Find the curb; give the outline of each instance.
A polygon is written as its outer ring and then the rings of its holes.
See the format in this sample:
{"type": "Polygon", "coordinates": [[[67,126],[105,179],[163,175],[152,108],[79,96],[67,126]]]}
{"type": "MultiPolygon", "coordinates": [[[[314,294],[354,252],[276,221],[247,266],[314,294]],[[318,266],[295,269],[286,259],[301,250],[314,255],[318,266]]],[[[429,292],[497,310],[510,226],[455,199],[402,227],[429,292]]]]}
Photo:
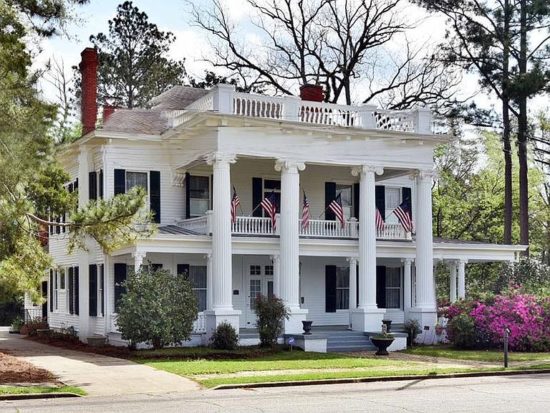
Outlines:
{"type": "Polygon", "coordinates": [[[77,394],[65,392],[60,392],[58,393],[38,393],[16,394],[4,394],[0,395],[0,401],[18,400],[35,399],[47,399],[62,398],[83,397],[77,394]]]}
{"type": "Polygon", "coordinates": [[[362,383],[377,382],[407,381],[418,380],[457,378],[480,377],[503,376],[510,376],[536,374],[546,374],[550,373],[550,369],[538,369],[536,370],[522,370],[500,371],[475,372],[469,373],[455,373],[435,375],[419,375],[376,377],[323,379],[319,380],[271,382],[259,383],[234,384],[218,385],[211,390],[222,390],[248,388],[258,388],[281,387],[300,386],[334,384],[362,383]]]}

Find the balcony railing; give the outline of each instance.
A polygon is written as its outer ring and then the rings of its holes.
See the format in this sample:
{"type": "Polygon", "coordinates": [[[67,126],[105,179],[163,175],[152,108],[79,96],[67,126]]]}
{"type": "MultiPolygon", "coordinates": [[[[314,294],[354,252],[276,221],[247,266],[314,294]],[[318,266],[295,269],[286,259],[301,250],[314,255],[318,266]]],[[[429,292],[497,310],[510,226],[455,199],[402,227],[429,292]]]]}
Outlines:
{"type": "MultiPolygon", "coordinates": [[[[342,226],[339,221],[329,220],[310,220],[308,226],[302,228],[301,221],[299,223],[301,237],[317,238],[343,238],[358,239],[359,223],[355,218],[351,218],[342,226]]],[[[278,225],[274,229],[270,218],[262,217],[238,216],[235,223],[231,223],[231,230],[233,235],[251,236],[278,236],[279,232],[278,225]]],[[[208,211],[206,216],[184,220],[178,222],[179,226],[195,233],[203,235],[211,234],[211,211],[208,211]]],[[[386,223],[383,229],[377,231],[376,238],[382,240],[412,240],[411,233],[405,231],[400,224],[390,224],[386,223]]]]}
{"type": "Polygon", "coordinates": [[[236,92],[233,85],[217,85],[206,95],[200,98],[191,104],[184,110],[169,112],[165,114],[172,126],[175,127],[187,121],[198,112],[213,112],[223,114],[267,119],[284,120],[314,125],[368,129],[374,129],[425,134],[432,134],[432,118],[431,111],[426,108],[396,111],[381,110],[372,105],[343,105],[321,102],[303,101],[293,96],[275,97],[246,93],[236,92]]]}

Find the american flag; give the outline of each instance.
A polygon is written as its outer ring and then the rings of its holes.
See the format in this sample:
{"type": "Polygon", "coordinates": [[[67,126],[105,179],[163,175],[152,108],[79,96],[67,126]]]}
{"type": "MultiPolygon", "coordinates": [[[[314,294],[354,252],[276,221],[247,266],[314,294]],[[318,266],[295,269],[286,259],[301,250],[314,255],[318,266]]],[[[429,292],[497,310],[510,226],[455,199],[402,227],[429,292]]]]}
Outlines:
{"type": "Polygon", "coordinates": [[[235,187],[233,187],[233,195],[231,201],[231,222],[234,224],[236,222],[237,214],[237,208],[240,204],[240,199],[236,191],[235,187]]]}
{"type": "Polygon", "coordinates": [[[310,206],[305,192],[304,190],[303,197],[303,201],[302,216],[301,225],[303,229],[308,228],[309,224],[310,216],[310,206]]]}
{"type": "Polygon", "coordinates": [[[376,227],[378,231],[383,231],[385,226],[385,223],[383,218],[378,208],[376,208],[376,227]]]}
{"type": "Polygon", "coordinates": [[[336,218],[340,221],[342,228],[345,226],[345,218],[341,200],[341,193],[339,193],[333,201],[329,204],[328,208],[335,214],[336,218]]]}
{"type": "Polygon", "coordinates": [[[264,211],[270,216],[272,224],[272,228],[275,229],[276,227],[276,215],[277,209],[276,200],[274,192],[272,192],[269,196],[263,199],[260,204],[264,211]]]}
{"type": "Polygon", "coordinates": [[[405,200],[396,208],[395,208],[393,212],[396,216],[406,232],[412,232],[413,228],[412,219],[411,220],[410,209],[409,204],[407,200],[405,200]]]}

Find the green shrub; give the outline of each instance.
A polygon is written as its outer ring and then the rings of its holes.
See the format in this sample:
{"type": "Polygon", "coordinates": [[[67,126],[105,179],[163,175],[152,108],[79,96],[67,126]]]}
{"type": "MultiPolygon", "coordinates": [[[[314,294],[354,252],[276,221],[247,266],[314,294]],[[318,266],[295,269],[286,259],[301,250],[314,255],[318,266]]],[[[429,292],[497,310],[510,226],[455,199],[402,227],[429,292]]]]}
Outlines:
{"type": "Polygon", "coordinates": [[[283,330],[283,320],[289,318],[289,314],[288,310],[281,299],[274,296],[267,297],[262,295],[257,295],[255,302],[255,310],[257,318],[256,325],[259,331],[260,341],[260,345],[263,347],[273,347],[277,344],[277,340],[283,330]]]}
{"type": "Polygon", "coordinates": [[[213,348],[223,350],[233,350],[237,348],[238,344],[238,335],[236,331],[230,323],[226,322],[222,322],[217,326],[216,330],[210,339],[212,349],[213,348]]]}
{"type": "Polygon", "coordinates": [[[155,270],[150,267],[146,267],[136,274],[130,274],[125,284],[126,293],[122,295],[119,306],[117,324],[123,339],[129,340],[130,347],[142,342],[150,344],[156,349],[190,339],[194,321],[197,317],[197,301],[190,282],[183,276],[175,276],[166,270],[160,269],[155,270]]]}
{"type": "Polygon", "coordinates": [[[36,318],[25,323],[20,329],[20,334],[25,335],[33,336],[37,335],[37,330],[45,329],[49,329],[49,326],[46,320],[47,319],[40,318],[36,318]]]}
{"type": "Polygon", "coordinates": [[[12,322],[11,324],[10,331],[19,333],[23,325],[24,325],[24,321],[22,317],[16,317],[12,322]]]}
{"type": "Polygon", "coordinates": [[[474,320],[469,314],[460,314],[450,320],[447,326],[447,334],[449,339],[453,344],[455,346],[461,348],[472,348],[476,347],[476,336],[474,320]]]}

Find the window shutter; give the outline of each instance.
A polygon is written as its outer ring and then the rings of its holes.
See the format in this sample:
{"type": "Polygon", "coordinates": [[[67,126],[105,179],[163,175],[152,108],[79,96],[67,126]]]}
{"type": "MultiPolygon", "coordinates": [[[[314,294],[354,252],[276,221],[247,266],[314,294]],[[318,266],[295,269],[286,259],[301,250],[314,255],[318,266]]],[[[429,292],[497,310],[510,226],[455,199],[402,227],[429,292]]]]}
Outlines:
{"type": "Polygon", "coordinates": [[[102,169],[97,173],[98,177],[98,183],[99,181],[98,190],[98,195],[99,199],[103,199],[104,197],[104,182],[103,169],[102,169]]]}
{"type": "Polygon", "coordinates": [[[336,266],[332,265],[326,266],[325,281],[325,312],[336,312],[336,266]]]}
{"type": "Polygon", "coordinates": [[[329,209],[328,208],[329,204],[336,198],[336,184],[332,182],[325,182],[325,211],[324,215],[326,220],[336,220],[334,212],[329,209]]]}
{"type": "Polygon", "coordinates": [[[97,316],[97,294],[98,290],[97,275],[97,265],[89,265],[89,316],[97,316]]]}
{"type": "Polygon", "coordinates": [[[96,200],[97,198],[97,174],[94,170],[93,172],[89,172],[89,200],[96,200]]]}
{"type": "Polygon", "coordinates": [[[252,208],[254,211],[252,215],[255,217],[262,217],[262,209],[259,205],[263,198],[263,182],[262,178],[256,177],[252,177],[252,208]]]}
{"type": "Polygon", "coordinates": [[[74,270],[74,286],[75,292],[74,297],[75,295],[74,313],[79,316],[79,267],[75,267],[74,270]]]}
{"type": "Polygon", "coordinates": [[[54,294],[53,282],[54,274],[53,270],[50,269],[50,283],[49,294],[50,312],[53,312],[54,306],[54,302],[53,298],[54,294]]]}
{"type": "Polygon", "coordinates": [[[403,187],[402,190],[402,200],[404,201],[408,199],[411,217],[412,220],[412,192],[410,187],[403,187]]]}
{"type": "Polygon", "coordinates": [[[78,191],[79,185],[79,181],[77,177],[74,182],[73,189],[76,193],[78,191]]]}
{"type": "Polygon", "coordinates": [[[375,188],[375,199],[376,207],[379,211],[381,215],[384,220],[386,219],[385,214],[385,186],[378,186],[378,184],[375,188]]]}
{"type": "Polygon", "coordinates": [[[189,264],[177,264],[177,274],[179,275],[183,275],[186,277],[190,276],[189,275],[189,264]]]}
{"type": "Polygon", "coordinates": [[[126,192],[125,173],[125,170],[121,169],[115,169],[114,172],[114,195],[123,194],[126,192]]]}
{"type": "Polygon", "coordinates": [[[376,277],[377,277],[376,282],[376,289],[377,303],[379,308],[386,308],[386,266],[377,266],[376,277]]]}
{"type": "Polygon", "coordinates": [[[185,215],[186,219],[190,219],[190,174],[186,172],[185,177],[185,215]]]}
{"type": "Polygon", "coordinates": [[[153,220],[156,224],[161,222],[161,190],[160,186],[161,184],[159,171],[150,171],[150,209],[153,214],[153,220]]]}
{"type": "Polygon", "coordinates": [[[127,265],[123,263],[114,263],[114,293],[115,311],[117,311],[119,306],[119,302],[121,297],[125,292],[125,287],[121,284],[123,284],[127,277],[127,265]]]}
{"type": "Polygon", "coordinates": [[[74,280],[73,267],[69,267],[68,270],[68,280],[69,300],[69,314],[74,314],[74,280]]]}
{"type": "Polygon", "coordinates": [[[354,183],[353,188],[353,199],[354,217],[359,220],[360,208],[360,184],[358,183],[354,183]]]}
{"type": "Polygon", "coordinates": [[[105,310],[104,312],[105,306],[105,299],[104,278],[104,265],[102,264],[103,265],[99,265],[99,287],[101,290],[101,315],[105,315],[105,310]]]}

